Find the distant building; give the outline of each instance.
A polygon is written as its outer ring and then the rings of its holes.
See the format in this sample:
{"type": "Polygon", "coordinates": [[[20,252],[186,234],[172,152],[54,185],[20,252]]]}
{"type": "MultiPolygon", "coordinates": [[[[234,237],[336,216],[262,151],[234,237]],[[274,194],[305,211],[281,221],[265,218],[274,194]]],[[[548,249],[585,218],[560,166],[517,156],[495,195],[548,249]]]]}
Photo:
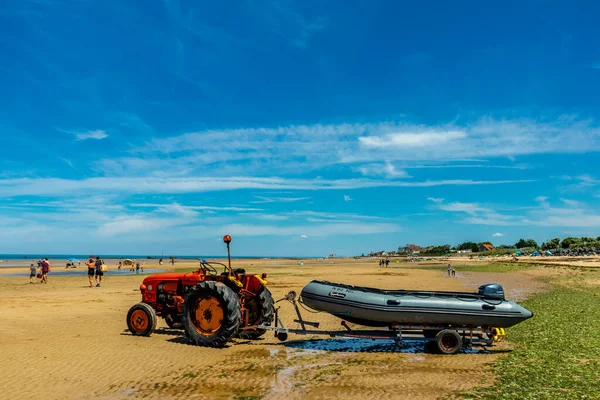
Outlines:
{"type": "Polygon", "coordinates": [[[468,253],[472,253],[472,249],[466,249],[464,250],[457,250],[458,255],[459,254],[468,253]]]}
{"type": "Polygon", "coordinates": [[[405,251],[409,254],[416,254],[420,253],[422,249],[419,245],[413,244],[407,244],[405,247],[405,251]]]}
{"type": "Polygon", "coordinates": [[[495,249],[493,245],[484,243],[482,245],[481,243],[479,250],[480,252],[493,251],[495,249]]]}

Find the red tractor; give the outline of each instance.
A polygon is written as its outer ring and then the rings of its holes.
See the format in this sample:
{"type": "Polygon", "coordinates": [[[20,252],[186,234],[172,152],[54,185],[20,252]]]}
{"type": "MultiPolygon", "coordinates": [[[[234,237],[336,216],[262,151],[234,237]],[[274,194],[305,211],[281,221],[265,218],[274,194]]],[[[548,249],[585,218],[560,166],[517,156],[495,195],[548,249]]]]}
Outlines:
{"type": "Polygon", "coordinates": [[[247,274],[244,269],[231,269],[230,248],[231,237],[227,234],[223,239],[227,246],[228,254],[228,265],[201,260],[199,269],[191,273],[162,273],[146,277],[140,287],[142,302],[132,306],[127,315],[127,326],[132,334],[138,336],[149,336],[156,328],[157,316],[163,317],[170,328],[184,328],[186,336],[197,345],[215,347],[223,347],[229,339],[236,336],[255,340],[264,334],[265,330],[256,328],[260,325],[270,325],[274,316],[274,303],[271,293],[266,287],[266,274],[259,275],[247,274]],[[214,265],[222,266],[225,270],[220,274],[214,265]]]}

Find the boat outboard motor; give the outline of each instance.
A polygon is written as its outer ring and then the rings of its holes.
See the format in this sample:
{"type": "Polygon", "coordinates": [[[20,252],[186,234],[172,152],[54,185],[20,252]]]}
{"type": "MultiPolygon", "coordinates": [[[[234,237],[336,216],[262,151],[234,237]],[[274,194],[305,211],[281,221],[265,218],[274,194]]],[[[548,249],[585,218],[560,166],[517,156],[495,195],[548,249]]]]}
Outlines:
{"type": "Polygon", "coordinates": [[[482,295],[488,298],[491,298],[500,300],[504,300],[504,291],[501,285],[497,284],[487,284],[479,287],[478,292],[479,295],[482,295]]]}

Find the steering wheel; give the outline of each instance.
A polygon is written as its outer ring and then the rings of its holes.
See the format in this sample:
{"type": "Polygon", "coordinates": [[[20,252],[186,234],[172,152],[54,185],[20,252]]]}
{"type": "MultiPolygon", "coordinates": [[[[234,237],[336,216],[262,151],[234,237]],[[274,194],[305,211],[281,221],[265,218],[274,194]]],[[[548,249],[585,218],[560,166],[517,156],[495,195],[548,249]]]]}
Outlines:
{"type": "Polygon", "coordinates": [[[206,260],[201,260],[200,265],[202,270],[209,273],[214,275],[218,275],[218,273],[216,269],[210,264],[205,261],[206,260]]]}

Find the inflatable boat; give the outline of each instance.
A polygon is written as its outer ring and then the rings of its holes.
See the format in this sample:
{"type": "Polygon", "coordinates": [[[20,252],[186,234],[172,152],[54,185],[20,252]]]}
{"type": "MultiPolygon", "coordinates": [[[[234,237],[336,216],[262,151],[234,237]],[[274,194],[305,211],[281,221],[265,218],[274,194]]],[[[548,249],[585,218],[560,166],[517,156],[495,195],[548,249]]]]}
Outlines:
{"type": "Polygon", "coordinates": [[[491,284],[480,286],[477,293],[402,290],[382,290],[313,280],[302,289],[301,296],[303,304],[315,310],[326,312],[347,321],[367,326],[390,326],[396,324],[411,325],[486,327],[508,328],[532,317],[533,313],[514,302],[504,299],[504,289],[499,284],[491,284]]]}

